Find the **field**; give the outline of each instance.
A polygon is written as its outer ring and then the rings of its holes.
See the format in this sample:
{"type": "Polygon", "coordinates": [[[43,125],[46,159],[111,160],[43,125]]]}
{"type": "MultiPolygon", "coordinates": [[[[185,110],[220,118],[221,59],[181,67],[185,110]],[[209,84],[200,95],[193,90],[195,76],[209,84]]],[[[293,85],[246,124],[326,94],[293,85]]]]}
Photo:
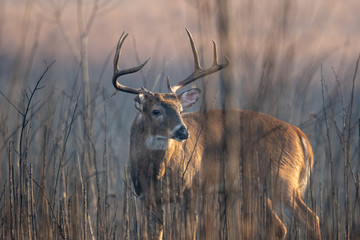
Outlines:
{"type": "MultiPolygon", "coordinates": [[[[212,38],[218,43],[220,63],[227,56],[232,63],[226,70],[197,81],[196,86],[202,89],[202,98],[190,111],[218,108],[241,108],[265,113],[297,126],[307,134],[314,151],[314,167],[303,200],[319,215],[322,239],[360,239],[360,75],[359,71],[360,47],[360,34],[355,16],[360,10],[356,0],[348,0],[346,7],[333,1],[316,2],[308,1],[284,1],[273,3],[266,1],[194,1],[104,1],[96,0],[82,1],[2,0],[0,4],[0,157],[0,239],[146,239],[150,230],[146,227],[148,219],[130,181],[128,161],[130,127],[136,113],[132,95],[115,91],[111,83],[112,60],[117,40],[124,30],[130,33],[121,58],[121,69],[137,65],[150,57],[150,62],[138,73],[124,77],[124,83],[133,87],[144,86],[153,91],[165,92],[167,75],[174,84],[192,72],[193,65],[190,47],[184,28],[190,29],[199,48],[202,65],[210,66],[212,59],[212,38]]],[[[222,194],[216,192],[210,196],[201,196],[192,226],[196,239],[247,239],[239,233],[242,197],[230,204],[222,194]]],[[[165,208],[165,239],[184,239],[187,231],[182,206],[170,203],[165,208]]],[[[306,239],[304,232],[282,206],[278,205],[277,210],[287,226],[287,239],[306,239]]]]}

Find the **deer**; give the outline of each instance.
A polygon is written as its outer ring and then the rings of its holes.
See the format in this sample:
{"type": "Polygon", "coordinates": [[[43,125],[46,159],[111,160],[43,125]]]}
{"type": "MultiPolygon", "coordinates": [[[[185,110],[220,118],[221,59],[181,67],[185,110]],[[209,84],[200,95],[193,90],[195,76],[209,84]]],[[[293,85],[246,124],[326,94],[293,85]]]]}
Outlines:
{"type": "Polygon", "coordinates": [[[194,71],[186,78],[172,87],[168,76],[167,81],[168,93],[153,92],[143,87],[136,89],[119,83],[119,77],[140,71],[146,64],[149,59],[138,66],[121,70],[119,63],[123,43],[128,35],[123,32],[117,44],[114,59],[113,85],[117,91],[134,94],[135,107],[138,112],[131,126],[129,155],[131,180],[136,194],[152,213],[156,221],[151,239],[163,239],[164,235],[162,209],[165,204],[177,202],[182,199],[185,205],[193,203],[196,195],[223,185],[228,192],[239,190],[235,186],[239,179],[239,171],[242,171],[242,182],[245,208],[244,215],[251,216],[253,209],[251,197],[260,197],[259,192],[266,188],[266,211],[273,226],[263,237],[269,239],[285,239],[287,229],[276,213],[273,203],[278,202],[284,205],[295,219],[306,232],[308,239],[321,239],[319,218],[305,203],[301,197],[306,188],[313,165],[313,151],[307,136],[297,127],[268,115],[248,110],[230,109],[214,109],[203,112],[183,112],[194,105],[200,97],[201,91],[197,88],[192,88],[177,95],[178,91],[196,80],[219,71],[229,66],[230,60],[225,56],[225,63],[219,65],[216,44],[213,40],[213,65],[208,68],[201,68],[197,49],[190,31],[186,29],[190,43],[194,60],[194,71]],[[230,160],[224,156],[224,141],[227,151],[235,152],[230,160]]]}

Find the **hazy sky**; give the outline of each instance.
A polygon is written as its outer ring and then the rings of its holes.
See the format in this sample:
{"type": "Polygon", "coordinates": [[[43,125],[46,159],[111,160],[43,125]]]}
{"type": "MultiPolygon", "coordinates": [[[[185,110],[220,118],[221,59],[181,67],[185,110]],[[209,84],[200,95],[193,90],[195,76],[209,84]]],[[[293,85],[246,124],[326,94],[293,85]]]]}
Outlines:
{"type": "MultiPolygon", "coordinates": [[[[211,64],[211,38],[218,41],[217,24],[217,9],[215,1],[200,0],[196,1],[170,0],[142,0],[122,1],[100,1],[88,38],[89,65],[100,68],[111,54],[122,31],[126,30],[130,35],[124,48],[122,63],[127,68],[137,63],[135,51],[140,61],[150,57],[153,64],[159,62],[178,72],[191,71],[191,53],[184,27],[188,28],[192,31],[199,48],[204,50],[205,62],[211,64]],[[201,35],[198,27],[201,26],[201,35]]],[[[238,1],[229,1],[230,34],[233,52],[232,61],[235,66],[244,65],[239,59],[246,55],[255,59],[260,56],[269,40],[279,37],[279,28],[286,28],[286,38],[278,45],[286,50],[291,45],[296,45],[298,60],[305,56],[314,58],[326,53],[334,67],[345,52],[352,59],[356,57],[360,51],[360,4],[358,0],[337,1],[333,0],[315,1],[311,0],[285,1],[238,1]]],[[[76,51],[79,51],[79,14],[77,10],[77,1],[19,0],[0,0],[0,70],[12,69],[14,59],[22,53],[25,58],[35,52],[33,66],[43,66],[44,59],[48,61],[55,59],[67,69],[75,64],[76,51]],[[70,53],[69,40],[74,44],[75,53],[70,53]]],[[[83,0],[85,21],[89,20],[94,0],[83,0]]],[[[111,68],[110,62],[107,74],[111,68]]],[[[153,69],[156,71],[162,67],[153,69]]]]}

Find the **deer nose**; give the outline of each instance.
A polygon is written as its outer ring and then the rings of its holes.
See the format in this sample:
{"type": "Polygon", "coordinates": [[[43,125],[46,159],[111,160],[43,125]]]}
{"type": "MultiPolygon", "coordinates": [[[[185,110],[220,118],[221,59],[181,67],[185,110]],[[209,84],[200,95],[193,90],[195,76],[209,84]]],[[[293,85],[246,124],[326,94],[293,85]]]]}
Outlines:
{"type": "Polygon", "coordinates": [[[190,134],[189,133],[188,129],[183,125],[182,125],[175,131],[174,138],[174,139],[180,141],[188,139],[190,134]]]}

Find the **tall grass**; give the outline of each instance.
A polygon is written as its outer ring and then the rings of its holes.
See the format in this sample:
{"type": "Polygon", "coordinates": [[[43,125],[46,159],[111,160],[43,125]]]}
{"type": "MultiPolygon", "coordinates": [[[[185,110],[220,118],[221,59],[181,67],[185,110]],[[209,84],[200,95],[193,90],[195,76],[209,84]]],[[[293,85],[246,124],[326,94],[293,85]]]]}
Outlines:
{"type": "MultiPolygon", "coordinates": [[[[94,74],[89,70],[87,37],[100,6],[95,2],[87,20],[83,12],[79,11],[80,28],[79,49],[69,37],[60,18],[55,19],[74,56],[76,66],[71,71],[65,84],[56,84],[60,79],[55,73],[64,69],[56,62],[36,65],[38,40],[41,24],[33,32],[29,29],[23,32],[24,44],[18,49],[11,72],[1,75],[0,118],[1,125],[0,154],[1,158],[0,199],[1,239],[148,239],[151,234],[150,223],[154,217],[142,205],[134,192],[129,173],[128,160],[129,128],[135,112],[131,98],[125,94],[112,95],[107,89],[110,81],[102,71],[94,74]],[[36,37],[30,38],[30,33],[36,37]]],[[[314,149],[315,163],[309,186],[305,194],[305,202],[319,215],[322,239],[360,239],[360,234],[360,152],[359,59],[344,59],[344,65],[337,70],[326,64],[327,52],[308,58],[302,58],[301,52],[304,48],[293,32],[291,15],[297,9],[289,0],[279,5],[269,21],[274,30],[266,40],[253,44],[251,36],[256,33],[256,8],[249,1],[245,17],[240,11],[242,24],[235,23],[230,9],[221,2],[197,1],[196,10],[199,14],[197,20],[198,38],[207,38],[217,23],[222,55],[228,55],[233,65],[221,77],[220,91],[213,76],[204,81],[204,108],[223,107],[239,107],[264,112],[299,126],[308,135],[314,149]],[[244,32],[244,39],[235,37],[244,32]],[[216,12],[218,6],[226,12],[216,12]]],[[[164,207],[164,229],[166,239],[184,239],[189,231],[198,239],[246,239],[240,234],[241,200],[229,203],[224,195],[215,192],[196,199],[197,211],[190,216],[186,216],[182,204],[169,204],[164,207]],[[186,221],[191,221],[190,228],[186,221]]],[[[282,207],[278,206],[279,215],[284,219],[288,229],[287,239],[305,239],[305,235],[297,224],[282,207]]],[[[150,85],[158,78],[162,89],[166,63],[158,73],[152,70],[143,74],[144,84],[150,85]]],[[[266,212],[258,210],[262,221],[258,226],[266,227],[266,212]]],[[[261,199],[257,199],[259,208],[267,204],[261,199]]],[[[103,67],[106,71],[109,60],[105,59],[103,67]]],[[[204,47],[201,56],[212,49],[204,47]]],[[[79,0],[79,10],[83,8],[79,0]]],[[[25,13],[24,24],[28,17],[25,13]]]]}

